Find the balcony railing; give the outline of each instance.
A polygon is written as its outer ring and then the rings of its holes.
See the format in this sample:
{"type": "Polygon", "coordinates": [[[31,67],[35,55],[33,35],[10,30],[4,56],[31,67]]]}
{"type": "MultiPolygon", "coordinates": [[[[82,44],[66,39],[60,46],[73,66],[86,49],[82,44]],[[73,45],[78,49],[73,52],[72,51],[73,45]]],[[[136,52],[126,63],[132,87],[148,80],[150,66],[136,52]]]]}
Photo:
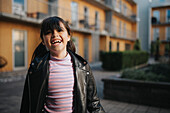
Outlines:
{"type": "MultiPolygon", "coordinates": [[[[37,12],[27,13],[27,16],[31,18],[40,19],[40,20],[50,16],[57,16],[61,17],[69,23],[71,27],[78,29],[86,29],[91,30],[100,31],[104,30],[105,26],[105,24],[103,24],[104,20],[101,20],[94,17],[90,17],[89,15],[85,15],[84,12],[81,12],[76,9],[77,10],[72,10],[64,7],[60,7],[49,2],[46,2],[42,0],[40,0],[38,1],[42,4],[41,5],[47,6],[47,11],[41,12],[37,12]]],[[[37,11],[42,7],[38,6],[37,6],[37,11]]]]}
{"type": "Polygon", "coordinates": [[[136,32],[135,32],[131,30],[129,30],[125,28],[121,28],[115,25],[112,25],[112,36],[115,37],[127,39],[133,39],[131,40],[136,39],[136,32]]]}
{"type": "Polygon", "coordinates": [[[160,18],[152,17],[151,20],[153,25],[164,24],[170,24],[170,17],[161,16],[160,18]]]}
{"type": "Polygon", "coordinates": [[[121,1],[118,2],[117,0],[114,0],[113,3],[113,9],[117,12],[123,15],[124,15],[124,16],[136,21],[136,14],[131,10],[124,4],[123,5],[121,1]]]}
{"type": "MultiPolygon", "coordinates": [[[[47,17],[52,16],[57,16],[61,17],[68,22],[71,27],[78,30],[92,31],[97,31],[101,33],[101,34],[106,33],[119,38],[134,39],[136,38],[136,34],[133,32],[129,30],[125,29],[121,29],[121,33],[119,30],[118,26],[112,25],[114,24],[107,23],[103,20],[95,18],[95,16],[93,17],[87,16],[89,15],[84,15],[84,12],[76,11],[71,10],[64,7],[59,7],[56,5],[49,2],[45,2],[44,0],[36,0],[38,3],[36,8],[34,7],[35,8],[33,12],[32,12],[29,10],[24,11],[24,13],[24,15],[19,15],[22,16],[23,16],[28,19],[40,20],[40,21],[47,17]],[[41,7],[42,5],[44,9],[42,11],[42,7],[41,8],[39,4],[41,4],[41,7]],[[45,9],[47,10],[44,10],[45,9]],[[111,29],[113,30],[110,30],[111,29]]],[[[20,12],[11,14],[14,15],[18,15],[22,13],[23,13],[22,9],[17,11],[22,11],[20,12]]]]}

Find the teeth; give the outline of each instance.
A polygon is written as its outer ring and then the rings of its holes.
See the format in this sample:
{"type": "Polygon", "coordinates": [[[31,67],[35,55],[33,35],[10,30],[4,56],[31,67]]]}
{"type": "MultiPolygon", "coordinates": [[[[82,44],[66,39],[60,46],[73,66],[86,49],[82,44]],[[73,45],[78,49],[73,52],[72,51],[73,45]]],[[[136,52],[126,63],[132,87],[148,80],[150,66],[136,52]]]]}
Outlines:
{"type": "Polygon", "coordinates": [[[61,41],[60,40],[52,42],[52,44],[59,43],[61,43],[61,41]]]}

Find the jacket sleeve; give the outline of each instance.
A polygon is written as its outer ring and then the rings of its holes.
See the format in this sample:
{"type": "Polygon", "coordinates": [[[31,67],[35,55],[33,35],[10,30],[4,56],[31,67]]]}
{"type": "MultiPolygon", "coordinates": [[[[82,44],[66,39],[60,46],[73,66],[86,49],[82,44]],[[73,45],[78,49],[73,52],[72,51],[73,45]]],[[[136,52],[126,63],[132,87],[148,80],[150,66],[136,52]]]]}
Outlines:
{"type": "Polygon", "coordinates": [[[105,113],[105,112],[101,104],[100,105],[100,100],[97,96],[97,91],[95,82],[92,71],[91,70],[89,66],[89,64],[87,68],[89,68],[89,73],[87,77],[88,77],[87,88],[87,108],[90,113],[105,113]]]}
{"type": "Polygon", "coordinates": [[[28,82],[29,82],[28,78],[28,74],[27,74],[24,87],[22,99],[21,104],[20,113],[29,113],[29,93],[28,82]]]}

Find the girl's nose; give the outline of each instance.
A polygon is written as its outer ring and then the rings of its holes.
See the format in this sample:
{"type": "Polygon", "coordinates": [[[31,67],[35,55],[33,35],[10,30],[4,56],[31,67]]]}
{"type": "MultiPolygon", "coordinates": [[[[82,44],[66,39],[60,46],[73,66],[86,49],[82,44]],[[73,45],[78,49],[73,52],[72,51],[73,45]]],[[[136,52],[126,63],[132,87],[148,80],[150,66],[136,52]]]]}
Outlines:
{"type": "Polygon", "coordinates": [[[55,30],[54,29],[52,36],[54,38],[59,36],[58,32],[55,30]]]}

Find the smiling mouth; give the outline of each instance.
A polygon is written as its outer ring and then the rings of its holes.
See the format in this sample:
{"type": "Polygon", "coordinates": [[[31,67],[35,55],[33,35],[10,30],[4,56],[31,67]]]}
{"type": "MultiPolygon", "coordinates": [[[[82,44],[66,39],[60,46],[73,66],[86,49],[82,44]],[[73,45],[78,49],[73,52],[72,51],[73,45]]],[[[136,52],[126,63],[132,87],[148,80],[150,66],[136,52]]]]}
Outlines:
{"type": "Polygon", "coordinates": [[[58,43],[62,43],[60,42],[62,41],[59,40],[51,42],[53,44],[58,43]]]}

